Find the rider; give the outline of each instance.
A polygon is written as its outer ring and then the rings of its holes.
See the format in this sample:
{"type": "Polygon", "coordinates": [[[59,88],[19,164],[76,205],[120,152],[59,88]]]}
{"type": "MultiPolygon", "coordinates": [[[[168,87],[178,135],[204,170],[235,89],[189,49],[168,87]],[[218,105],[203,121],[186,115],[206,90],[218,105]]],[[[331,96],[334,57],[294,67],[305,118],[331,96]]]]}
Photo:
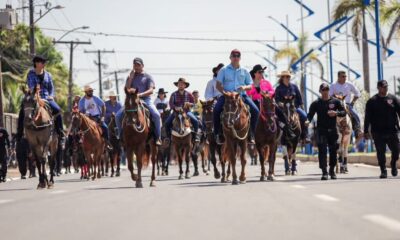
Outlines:
{"type": "MultiPolygon", "coordinates": [[[[254,137],[255,129],[259,114],[259,110],[250,97],[246,95],[246,91],[251,89],[252,80],[250,75],[248,71],[240,66],[241,54],[239,50],[235,49],[231,51],[230,56],[231,64],[225,67],[220,70],[217,76],[217,83],[216,87],[220,92],[227,91],[233,92],[234,91],[239,91],[245,104],[249,106],[250,110],[251,118],[251,127],[249,133],[250,143],[254,143],[254,137]]],[[[221,115],[225,101],[225,98],[222,94],[219,98],[215,106],[214,113],[214,132],[216,136],[216,140],[218,144],[222,144],[221,124],[221,115]]]]}
{"type": "Polygon", "coordinates": [[[336,83],[332,84],[330,90],[329,94],[334,97],[334,95],[341,95],[346,97],[345,100],[349,108],[351,118],[356,139],[360,139],[362,135],[361,127],[360,123],[360,119],[357,112],[356,112],[354,108],[354,104],[361,95],[360,91],[350,82],[346,81],[347,76],[345,71],[338,71],[338,79],[336,83]],[[353,100],[352,98],[352,94],[354,95],[353,100]]]}
{"type": "Polygon", "coordinates": [[[108,99],[105,103],[106,110],[105,117],[105,121],[107,125],[110,123],[112,114],[116,114],[122,107],[121,103],[118,101],[117,100],[117,96],[114,91],[110,91],[109,94],[109,101],[108,99]]]}
{"type": "MultiPolygon", "coordinates": [[[[41,56],[35,56],[33,59],[33,68],[28,72],[27,79],[27,84],[30,90],[34,92],[38,84],[40,87],[40,97],[48,102],[55,120],[55,129],[60,139],[60,145],[62,146],[65,140],[64,135],[62,118],[61,113],[61,109],[58,104],[54,101],[55,95],[55,89],[52,77],[50,73],[45,70],[46,59],[41,56]]],[[[24,108],[21,103],[21,108],[19,114],[18,122],[17,139],[18,141],[22,138],[23,134],[24,108]]]]}
{"type": "Polygon", "coordinates": [[[224,67],[224,64],[220,63],[220,64],[212,69],[213,75],[213,79],[209,80],[207,84],[204,96],[206,101],[208,101],[212,99],[220,97],[223,94],[216,88],[217,80],[217,76],[220,69],[224,67]]]}
{"type": "MultiPolygon", "coordinates": [[[[144,71],[144,61],[140,58],[136,57],[133,61],[133,69],[130,74],[126,82],[125,88],[129,90],[130,89],[136,89],[138,92],[138,96],[143,103],[143,104],[149,111],[153,122],[155,127],[155,132],[154,130],[155,138],[155,143],[157,146],[161,146],[161,119],[160,114],[156,107],[151,100],[151,96],[154,92],[155,84],[152,76],[145,72],[144,71]]],[[[124,114],[124,107],[116,115],[118,129],[120,130],[120,133],[122,133],[122,122],[124,114]]]]}
{"type": "Polygon", "coordinates": [[[399,138],[398,134],[400,129],[399,123],[400,111],[400,102],[398,98],[392,94],[388,94],[388,84],[386,80],[378,81],[377,88],[378,86],[378,93],[372,97],[367,101],[365,113],[364,131],[366,139],[373,138],[375,144],[379,166],[380,166],[381,173],[380,178],[387,178],[386,159],[386,144],[392,153],[391,160],[391,173],[394,177],[398,175],[398,172],[396,164],[399,158],[399,138]],[[372,136],[370,134],[371,131],[372,136]]]}
{"type": "MultiPolygon", "coordinates": [[[[185,90],[190,84],[183,78],[179,78],[177,82],[174,82],[174,85],[178,87],[178,90],[173,93],[170,98],[169,104],[171,109],[175,110],[177,108],[184,108],[188,117],[189,117],[195,134],[194,135],[195,142],[200,142],[200,137],[198,133],[199,122],[195,115],[190,111],[194,104],[194,99],[193,95],[189,92],[185,90]]],[[[168,118],[165,123],[166,125],[167,135],[170,139],[171,135],[172,126],[175,115],[171,114],[168,118]]]]}
{"type": "MultiPolygon", "coordinates": [[[[264,79],[264,72],[266,68],[267,67],[263,67],[259,64],[256,64],[250,72],[250,74],[253,80],[252,89],[247,91],[247,96],[248,94],[259,109],[260,109],[260,100],[262,99],[261,92],[265,92],[265,93],[269,94],[270,97],[274,97],[275,91],[272,85],[268,80],[264,79]]],[[[294,134],[289,127],[288,121],[286,117],[280,108],[276,107],[275,110],[276,115],[281,123],[280,126],[285,131],[290,135],[294,137],[294,134]]]]}
{"type": "Polygon", "coordinates": [[[158,90],[157,97],[154,101],[154,105],[155,105],[159,113],[161,114],[166,110],[168,109],[168,104],[169,104],[166,93],[167,94],[168,92],[165,91],[164,88],[161,88],[158,90]]]}
{"type": "Polygon", "coordinates": [[[202,107],[201,103],[199,99],[199,94],[198,90],[194,90],[192,93],[192,94],[194,98],[194,104],[192,110],[193,114],[198,118],[200,118],[202,113],[202,107]]]}
{"type": "Polygon", "coordinates": [[[100,126],[102,129],[102,135],[106,142],[107,146],[107,148],[111,149],[111,145],[109,142],[108,126],[105,123],[105,117],[106,107],[103,100],[98,97],[93,95],[93,91],[94,89],[88,85],[87,84],[84,88],[85,96],[80,99],[78,107],[80,112],[85,114],[100,124],[100,126]]]}
{"type": "Polygon", "coordinates": [[[307,143],[311,142],[308,136],[308,128],[307,126],[309,122],[307,120],[307,115],[304,109],[302,97],[298,87],[294,84],[290,82],[291,76],[292,76],[290,72],[288,71],[283,71],[278,75],[279,79],[279,84],[275,91],[275,99],[278,105],[283,102],[285,96],[294,96],[295,100],[294,105],[295,103],[296,110],[299,116],[301,123],[302,133],[301,138],[307,143]]]}
{"type": "Polygon", "coordinates": [[[347,114],[346,113],[340,101],[334,98],[330,97],[329,92],[329,85],[326,83],[322,83],[319,88],[320,94],[321,92],[321,97],[313,102],[310,106],[308,116],[308,120],[311,121],[316,113],[317,115],[317,138],[318,150],[319,166],[322,171],[322,176],[321,180],[328,180],[327,163],[327,146],[329,149],[329,174],[332,179],[336,179],[335,167],[337,163],[338,135],[336,124],[336,116],[343,117],[347,114]]]}
{"type": "Polygon", "coordinates": [[[7,167],[7,157],[11,152],[9,135],[6,129],[1,127],[0,128],[0,182],[4,182],[6,181],[7,167]],[[8,154],[7,152],[8,150],[8,154]]]}

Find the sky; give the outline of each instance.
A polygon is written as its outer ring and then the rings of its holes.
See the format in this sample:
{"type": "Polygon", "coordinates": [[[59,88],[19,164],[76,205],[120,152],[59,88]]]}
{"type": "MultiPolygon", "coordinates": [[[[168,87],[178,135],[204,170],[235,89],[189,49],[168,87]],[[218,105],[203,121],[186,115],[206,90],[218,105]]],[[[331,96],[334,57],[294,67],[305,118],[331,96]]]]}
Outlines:
{"type": "MultiPolygon", "coordinates": [[[[153,76],[157,89],[162,87],[171,93],[176,89],[173,83],[180,77],[186,78],[191,84],[189,90],[198,90],[203,93],[207,83],[212,77],[212,68],[220,63],[229,64],[229,54],[232,49],[236,48],[242,51],[241,65],[250,70],[256,64],[267,65],[266,78],[273,83],[277,82],[276,74],[286,69],[288,64],[286,59],[276,62],[277,70],[267,63],[262,57],[273,59],[274,52],[265,46],[266,41],[260,42],[255,40],[268,40],[268,43],[279,49],[287,45],[287,33],[282,27],[267,17],[272,16],[280,22],[285,22],[288,15],[290,29],[297,34],[301,34],[301,7],[293,0],[187,0],[112,0],[51,0],[52,5],[61,5],[66,8],[59,10],[54,10],[40,20],[38,24],[46,34],[57,40],[64,32],[52,30],[57,29],[69,30],[81,26],[90,26],[88,30],[80,31],[111,33],[126,35],[137,35],[192,38],[238,39],[250,41],[202,41],[138,38],[133,37],[94,35],[79,32],[68,34],[63,40],[91,41],[92,45],[79,45],[74,52],[74,82],[79,86],[89,84],[98,90],[98,69],[94,63],[97,59],[97,54],[85,53],[84,50],[114,50],[115,53],[102,54],[102,62],[106,64],[103,73],[132,68],[132,60],[136,57],[142,57],[146,72],[153,76]]],[[[309,47],[319,46],[322,42],[312,34],[328,25],[328,1],[332,11],[337,0],[303,0],[302,1],[316,13],[304,19],[304,30],[309,36],[309,47]]],[[[384,77],[391,83],[390,89],[393,93],[393,75],[399,76],[399,40],[394,40],[391,48],[396,52],[384,64],[384,77]]],[[[347,63],[346,38],[343,33],[333,43],[333,58],[337,61],[333,66],[334,77],[339,70],[344,70],[337,62],[347,63]]],[[[351,67],[362,75],[361,53],[356,49],[353,41],[349,38],[349,58],[351,67]]],[[[376,69],[376,48],[370,45],[371,91],[375,92],[377,76],[376,69]]],[[[317,68],[310,66],[307,70],[308,75],[307,86],[316,91],[321,82],[317,68]]],[[[63,54],[65,63],[69,66],[69,45],[55,45],[63,54]]],[[[15,7],[19,6],[23,0],[0,0],[0,8],[9,2],[15,7]]],[[[326,70],[327,60],[325,53],[316,51],[326,70]]],[[[376,40],[373,24],[369,23],[368,29],[371,40],[376,40]]],[[[350,73],[350,77],[361,90],[363,85],[362,78],[354,81],[354,75],[350,73]]],[[[102,74],[105,80],[110,79],[114,83],[114,75],[102,74]]],[[[118,74],[123,83],[126,79],[128,72],[118,74]]],[[[316,98],[312,94],[308,94],[308,102],[316,98]]],[[[46,0],[35,0],[36,4],[43,4],[46,0]]],[[[385,36],[389,30],[383,29],[385,36]]],[[[120,83],[120,93],[124,84],[120,83]]],[[[19,17],[23,17],[22,10],[19,17]]],[[[332,36],[339,35],[332,32],[332,36]]],[[[326,73],[324,78],[329,78],[326,73]]]]}

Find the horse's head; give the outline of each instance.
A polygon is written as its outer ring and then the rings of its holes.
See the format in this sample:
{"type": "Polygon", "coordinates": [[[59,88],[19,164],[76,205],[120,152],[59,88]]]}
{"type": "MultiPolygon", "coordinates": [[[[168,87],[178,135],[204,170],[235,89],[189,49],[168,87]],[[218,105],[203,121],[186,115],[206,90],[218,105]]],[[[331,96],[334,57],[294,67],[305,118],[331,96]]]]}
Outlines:
{"type": "Polygon", "coordinates": [[[133,124],[137,124],[137,123],[139,120],[139,114],[141,113],[140,106],[140,99],[138,95],[139,94],[137,89],[131,88],[129,89],[125,88],[126,97],[125,102],[125,114],[128,120],[133,122],[133,124]]]}
{"type": "Polygon", "coordinates": [[[73,107],[71,117],[71,130],[73,133],[77,133],[79,131],[82,121],[82,117],[78,108],[78,106],[75,102],[75,105],[73,107]]]}
{"type": "Polygon", "coordinates": [[[224,117],[224,121],[228,127],[233,126],[235,123],[240,117],[241,110],[242,110],[244,105],[239,93],[233,92],[223,92],[225,98],[224,109],[224,113],[223,111],[224,117]]]}
{"type": "Polygon", "coordinates": [[[262,99],[260,109],[261,109],[263,113],[268,113],[266,114],[270,115],[275,113],[275,101],[273,97],[268,93],[264,92],[261,92],[262,99]]]}
{"type": "Polygon", "coordinates": [[[212,100],[204,101],[200,100],[200,102],[202,106],[203,111],[202,112],[202,118],[206,126],[207,131],[212,131],[213,129],[213,113],[215,101],[215,99],[210,99],[212,100]]]}
{"type": "Polygon", "coordinates": [[[173,126],[173,130],[177,132],[181,135],[182,135],[185,133],[186,129],[190,128],[190,121],[187,115],[183,109],[184,108],[176,108],[174,112],[175,116],[174,115],[173,126]]]}
{"type": "Polygon", "coordinates": [[[37,106],[36,92],[36,88],[32,91],[31,89],[27,89],[24,85],[21,89],[23,91],[24,95],[24,97],[22,101],[24,109],[25,121],[32,121],[34,116],[34,111],[36,110],[37,106]]]}

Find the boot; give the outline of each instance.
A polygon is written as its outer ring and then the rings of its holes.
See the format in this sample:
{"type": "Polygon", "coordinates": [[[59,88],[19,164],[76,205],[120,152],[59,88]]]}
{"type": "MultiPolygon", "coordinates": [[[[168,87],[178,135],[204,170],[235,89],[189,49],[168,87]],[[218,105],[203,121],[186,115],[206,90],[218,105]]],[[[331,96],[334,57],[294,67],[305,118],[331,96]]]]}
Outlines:
{"type": "Polygon", "coordinates": [[[335,168],[334,167],[330,167],[329,172],[329,174],[332,180],[336,180],[337,178],[336,174],[335,173],[335,168]]]}
{"type": "Polygon", "coordinates": [[[161,138],[156,138],[155,141],[156,146],[161,146],[162,144],[161,138]]]}
{"type": "Polygon", "coordinates": [[[391,173],[393,177],[396,177],[398,175],[398,171],[396,163],[396,161],[391,161],[391,173]]]}
{"type": "Polygon", "coordinates": [[[197,143],[201,142],[200,141],[200,134],[198,133],[194,133],[194,141],[197,143]]]}
{"type": "Polygon", "coordinates": [[[328,174],[326,168],[322,170],[322,175],[321,180],[324,181],[328,180],[328,174]]]}
{"type": "Polygon", "coordinates": [[[65,151],[65,147],[66,137],[64,131],[61,129],[62,130],[58,130],[59,147],[60,145],[63,151],[64,149],[65,151]]]}
{"type": "Polygon", "coordinates": [[[248,138],[249,144],[255,144],[254,135],[250,129],[248,138]]]}
{"type": "Polygon", "coordinates": [[[380,180],[381,179],[386,179],[387,177],[387,170],[381,170],[380,180]]]}

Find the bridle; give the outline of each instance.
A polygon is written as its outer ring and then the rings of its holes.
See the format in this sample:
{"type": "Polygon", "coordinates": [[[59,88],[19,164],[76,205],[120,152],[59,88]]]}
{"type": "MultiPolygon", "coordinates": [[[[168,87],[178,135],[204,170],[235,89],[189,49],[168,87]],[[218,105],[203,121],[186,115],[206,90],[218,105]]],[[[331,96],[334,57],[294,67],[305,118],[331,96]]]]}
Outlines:
{"type": "MultiPolygon", "coordinates": [[[[264,99],[262,96],[260,103],[260,116],[262,120],[266,123],[268,123],[268,119],[272,120],[272,124],[268,124],[267,131],[268,129],[271,133],[275,133],[277,130],[277,126],[276,121],[273,121],[273,119],[276,116],[275,111],[267,110],[264,107],[264,99]]],[[[273,100],[269,100],[271,101],[271,105],[274,105],[273,100]]]]}
{"type": "MultiPolygon", "coordinates": [[[[142,133],[145,131],[146,127],[145,128],[145,123],[142,123],[139,119],[139,113],[141,113],[145,118],[144,113],[144,106],[143,108],[142,104],[138,103],[135,101],[136,105],[137,103],[136,107],[128,109],[125,108],[125,113],[136,113],[137,117],[131,116],[130,120],[132,120],[132,126],[137,133],[142,133]]],[[[130,97],[129,101],[129,105],[133,105],[132,102],[132,97],[130,97]]],[[[127,118],[127,114],[125,114],[124,119],[127,118]]],[[[126,103],[125,105],[127,105],[126,103]]]]}
{"type": "Polygon", "coordinates": [[[237,121],[240,120],[240,116],[241,104],[241,99],[238,99],[238,103],[235,104],[235,108],[232,112],[232,103],[234,100],[232,99],[230,103],[226,104],[228,102],[225,102],[225,104],[223,114],[223,118],[224,120],[226,115],[228,116],[227,121],[227,126],[223,125],[224,127],[225,128],[231,130],[232,133],[234,137],[240,140],[242,140],[246,139],[249,131],[248,131],[250,127],[250,118],[248,115],[247,125],[245,125],[242,129],[236,130],[234,126],[237,121]],[[245,132],[244,136],[239,136],[238,132],[243,132],[241,131],[245,130],[245,132]],[[225,110],[225,106],[228,105],[230,110],[226,111],[225,110]]]}
{"type": "MultiPolygon", "coordinates": [[[[36,129],[42,129],[53,125],[53,123],[50,119],[50,122],[40,125],[36,125],[35,121],[39,119],[40,114],[39,110],[40,108],[36,102],[37,101],[33,101],[33,103],[34,107],[24,107],[24,113],[28,112],[26,111],[31,111],[30,117],[31,117],[31,121],[28,123],[36,129]],[[33,114],[34,117],[32,117],[33,114]]],[[[28,97],[27,101],[31,101],[30,98],[34,99],[33,98],[32,96],[28,96],[28,97]]],[[[25,117],[26,119],[26,116],[25,117]]]]}

